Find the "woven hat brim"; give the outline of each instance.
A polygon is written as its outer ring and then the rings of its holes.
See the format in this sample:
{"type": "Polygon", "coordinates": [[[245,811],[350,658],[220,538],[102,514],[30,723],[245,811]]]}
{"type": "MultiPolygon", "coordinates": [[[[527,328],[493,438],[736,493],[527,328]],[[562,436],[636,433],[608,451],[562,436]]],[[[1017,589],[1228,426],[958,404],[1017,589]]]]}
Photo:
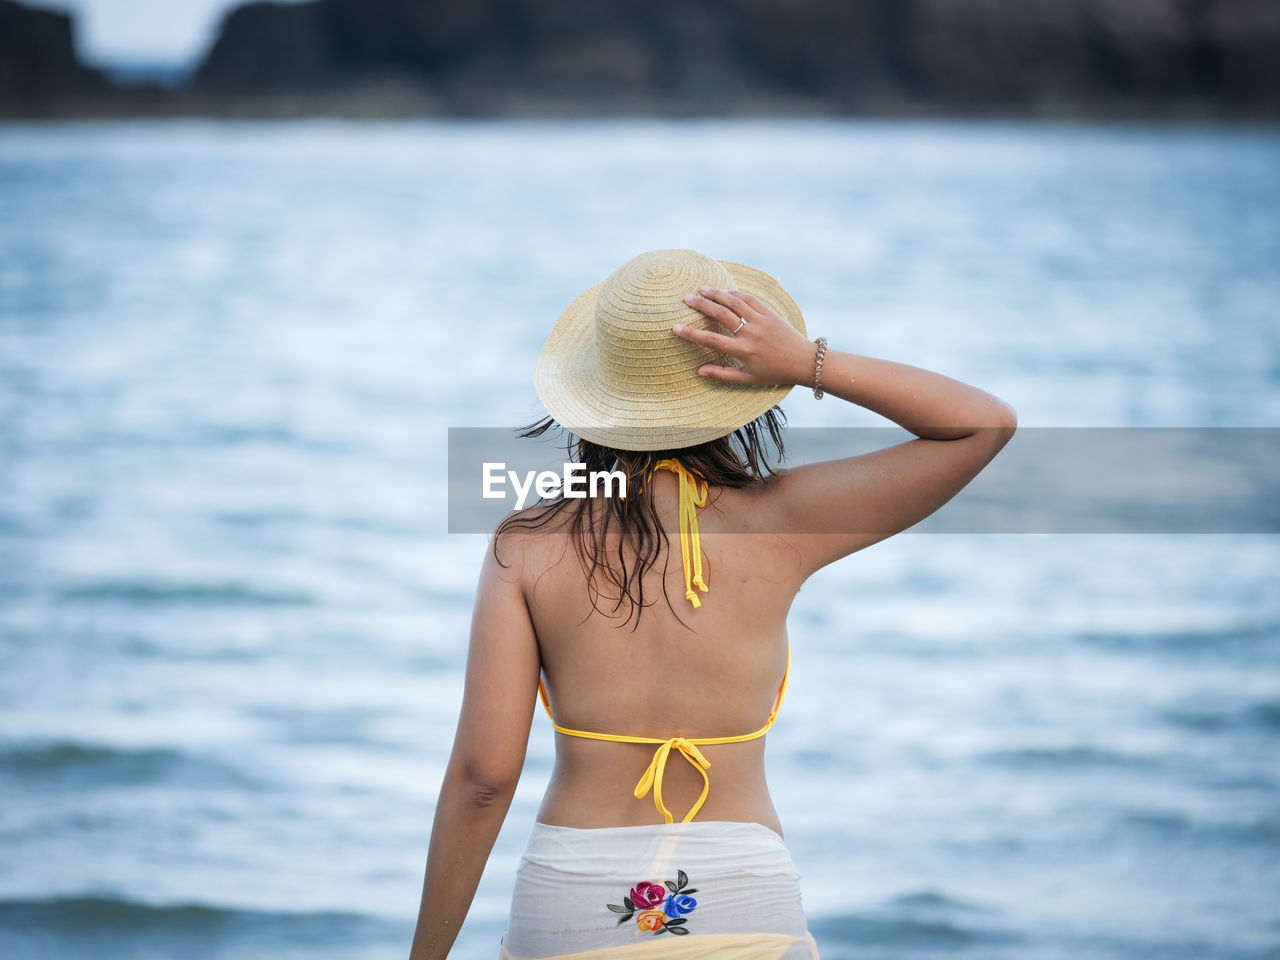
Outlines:
{"type": "MultiPolygon", "coordinates": [[[[699,377],[681,391],[656,391],[644,382],[632,386],[605,383],[599,376],[594,335],[596,297],[603,282],[584,292],[572,302],[555,324],[541,352],[535,374],[535,391],[549,414],[568,431],[590,441],[617,449],[644,451],[680,449],[724,437],[767,412],[789,393],[792,386],[752,386],[727,383],[708,377],[699,377]]],[[[802,333],[807,333],[801,311],[775,278],[755,268],[727,261],[719,261],[734,278],[736,289],[755,297],[802,333]]],[[[702,362],[727,363],[730,358],[712,355],[702,362]]]]}

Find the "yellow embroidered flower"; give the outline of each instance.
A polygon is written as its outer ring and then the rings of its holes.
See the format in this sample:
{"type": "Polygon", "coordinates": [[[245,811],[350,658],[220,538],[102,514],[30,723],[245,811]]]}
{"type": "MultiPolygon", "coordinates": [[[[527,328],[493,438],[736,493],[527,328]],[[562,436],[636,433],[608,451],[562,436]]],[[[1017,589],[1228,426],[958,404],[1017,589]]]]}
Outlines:
{"type": "Polygon", "coordinates": [[[663,926],[666,919],[663,910],[648,910],[640,913],[637,918],[638,932],[650,932],[655,931],[663,926]]]}

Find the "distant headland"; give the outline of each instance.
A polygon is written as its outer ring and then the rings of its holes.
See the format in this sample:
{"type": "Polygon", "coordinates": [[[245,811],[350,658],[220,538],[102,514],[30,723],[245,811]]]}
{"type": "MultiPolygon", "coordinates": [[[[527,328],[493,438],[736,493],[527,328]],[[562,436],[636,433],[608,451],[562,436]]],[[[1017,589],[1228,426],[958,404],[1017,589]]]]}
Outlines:
{"type": "Polygon", "coordinates": [[[248,2],[228,12],[204,60],[180,84],[118,83],[76,58],[72,19],[66,13],[0,0],[0,118],[202,115],[227,117],[330,116],[867,115],[1280,120],[1280,4],[1254,0],[806,0],[466,0],[312,0],[302,3],[248,2]]]}

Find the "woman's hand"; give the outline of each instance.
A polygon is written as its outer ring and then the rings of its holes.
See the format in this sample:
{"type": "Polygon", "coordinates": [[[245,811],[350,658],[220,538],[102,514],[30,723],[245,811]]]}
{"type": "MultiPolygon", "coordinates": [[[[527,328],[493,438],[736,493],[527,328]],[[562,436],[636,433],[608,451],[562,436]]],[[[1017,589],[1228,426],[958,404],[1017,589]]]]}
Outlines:
{"type": "Polygon", "coordinates": [[[680,324],[675,325],[672,332],[682,338],[732,357],[742,363],[741,367],[729,367],[712,364],[702,364],[697,373],[722,381],[754,385],[812,385],[816,347],[805,336],[750,294],[702,287],[700,296],[691,295],[684,298],[687,304],[735,333],[728,336],[680,324]]]}

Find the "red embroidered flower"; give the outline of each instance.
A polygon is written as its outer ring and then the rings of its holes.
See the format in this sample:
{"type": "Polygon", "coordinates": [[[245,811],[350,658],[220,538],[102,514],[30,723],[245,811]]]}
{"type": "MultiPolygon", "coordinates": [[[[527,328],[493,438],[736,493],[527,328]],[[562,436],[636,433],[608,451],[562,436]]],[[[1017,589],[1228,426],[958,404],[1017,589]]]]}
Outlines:
{"type": "Polygon", "coordinates": [[[630,899],[637,910],[651,909],[661,905],[666,897],[667,892],[663,884],[641,881],[631,890],[630,899]]]}

